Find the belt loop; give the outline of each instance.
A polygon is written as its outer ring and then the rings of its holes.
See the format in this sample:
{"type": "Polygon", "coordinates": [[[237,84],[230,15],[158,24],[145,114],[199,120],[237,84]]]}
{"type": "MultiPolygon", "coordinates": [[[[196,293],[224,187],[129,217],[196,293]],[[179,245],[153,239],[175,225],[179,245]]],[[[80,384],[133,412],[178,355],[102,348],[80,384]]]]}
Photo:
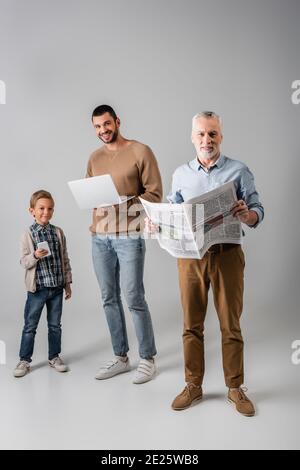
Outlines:
{"type": "Polygon", "coordinates": [[[220,245],[220,253],[222,253],[224,249],[224,244],[222,243],[220,243],[219,247],[220,245]]]}

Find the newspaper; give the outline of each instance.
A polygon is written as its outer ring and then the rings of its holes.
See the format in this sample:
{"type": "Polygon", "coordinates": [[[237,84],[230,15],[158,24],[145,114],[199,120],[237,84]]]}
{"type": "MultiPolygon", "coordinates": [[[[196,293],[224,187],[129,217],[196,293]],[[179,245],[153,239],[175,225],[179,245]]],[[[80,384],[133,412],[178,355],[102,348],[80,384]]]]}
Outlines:
{"type": "MultiPolygon", "coordinates": [[[[177,258],[199,258],[199,249],[193,228],[193,207],[185,204],[155,203],[151,203],[141,198],[140,199],[147,215],[152,222],[158,226],[159,230],[155,235],[161,247],[169,252],[173,256],[177,258]]],[[[200,215],[200,218],[203,222],[203,207],[198,205],[197,211],[200,215]]]]}
{"type": "Polygon", "coordinates": [[[158,226],[158,231],[155,235],[161,247],[177,258],[192,258],[201,259],[209,248],[214,244],[223,243],[234,243],[241,244],[242,240],[242,230],[240,221],[231,215],[231,209],[234,203],[237,199],[234,184],[233,182],[229,182],[217,188],[198,197],[189,200],[181,204],[155,203],[151,203],[140,198],[147,215],[152,222],[158,226]]]}

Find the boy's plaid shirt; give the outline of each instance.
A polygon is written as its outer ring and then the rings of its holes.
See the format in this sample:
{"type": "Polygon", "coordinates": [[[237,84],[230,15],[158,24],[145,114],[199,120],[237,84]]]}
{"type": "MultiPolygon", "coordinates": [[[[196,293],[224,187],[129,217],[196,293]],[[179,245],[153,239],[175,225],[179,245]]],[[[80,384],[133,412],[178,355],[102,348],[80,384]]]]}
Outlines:
{"type": "Polygon", "coordinates": [[[33,240],[35,251],[37,248],[37,243],[44,241],[48,242],[51,253],[50,256],[39,259],[36,271],[36,281],[37,287],[59,287],[64,285],[62,266],[60,256],[59,241],[57,236],[55,227],[49,223],[45,226],[39,225],[38,223],[34,223],[30,228],[30,230],[33,240]]]}

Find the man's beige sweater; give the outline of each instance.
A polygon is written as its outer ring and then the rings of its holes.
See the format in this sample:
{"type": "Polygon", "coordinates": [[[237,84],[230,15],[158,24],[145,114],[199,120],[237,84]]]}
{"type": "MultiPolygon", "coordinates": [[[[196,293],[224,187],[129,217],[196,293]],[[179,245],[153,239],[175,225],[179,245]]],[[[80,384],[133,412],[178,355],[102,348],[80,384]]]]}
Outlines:
{"type": "Polygon", "coordinates": [[[93,214],[93,220],[90,229],[92,233],[123,233],[137,231],[141,230],[142,221],[145,215],[142,206],[139,202],[138,195],[150,202],[160,202],[162,198],[162,182],[157,162],[151,149],[147,146],[137,141],[133,140],[126,146],[115,152],[109,150],[104,146],[94,152],[91,156],[88,163],[86,176],[90,177],[110,174],[120,196],[136,196],[126,203],[106,209],[103,214],[103,209],[100,210],[94,209],[93,214]]]}

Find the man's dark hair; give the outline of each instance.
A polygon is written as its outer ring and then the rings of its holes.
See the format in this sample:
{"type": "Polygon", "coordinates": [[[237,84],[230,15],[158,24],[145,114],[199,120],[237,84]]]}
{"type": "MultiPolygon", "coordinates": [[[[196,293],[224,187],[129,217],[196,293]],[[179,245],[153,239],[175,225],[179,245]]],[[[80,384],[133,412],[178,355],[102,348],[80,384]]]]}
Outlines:
{"type": "Polygon", "coordinates": [[[117,118],[117,116],[114,110],[111,106],[103,104],[95,108],[92,114],[92,119],[96,116],[100,116],[108,112],[114,120],[115,122],[117,118]]]}

